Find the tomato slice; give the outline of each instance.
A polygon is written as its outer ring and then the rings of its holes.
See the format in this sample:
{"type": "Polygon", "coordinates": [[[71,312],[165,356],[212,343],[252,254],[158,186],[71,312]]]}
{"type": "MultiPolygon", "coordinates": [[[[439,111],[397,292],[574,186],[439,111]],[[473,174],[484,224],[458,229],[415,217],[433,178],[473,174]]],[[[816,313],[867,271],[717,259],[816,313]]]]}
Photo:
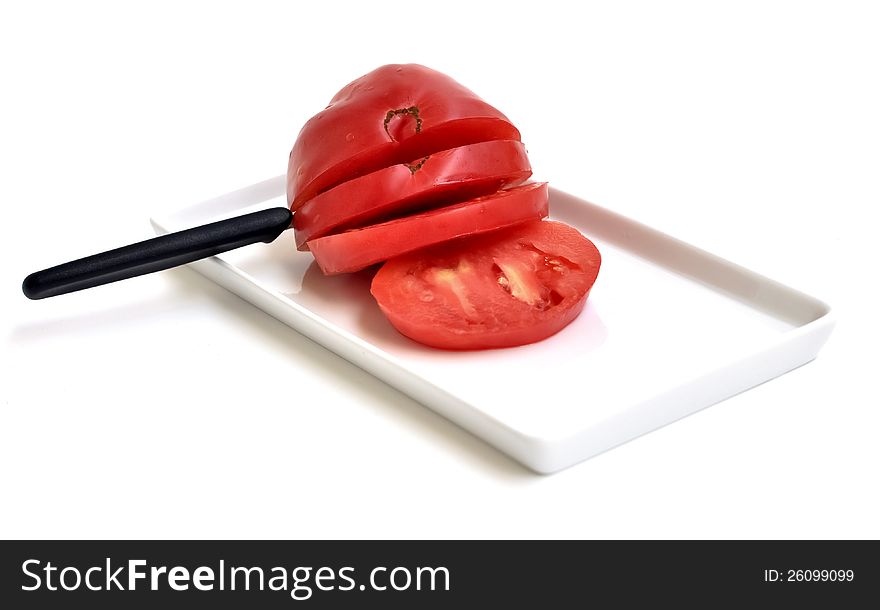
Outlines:
{"type": "Polygon", "coordinates": [[[599,271],[602,257],[594,244],[569,225],[552,221],[533,221],[500,231],[447,243],[389,260],[380,269],[372,281],[371,291],[385,315],[398,331],[416,341],[434,347],[459,350],[507,347],[531,343],[553,335],[571,322],[582,310],[599,271]]]}
{"type": "Polygon", "coordinates": [[[315,197],[303,205],[293,216],[297,247],[301,250],[307,249],[304,243],[339,229],[356,227],[378,218],[444,203],[451,203],[492,193],[502,187],[523,182],[532,174],[525,146],[519,141],[500,140],[463,146],[431,155],[414,164],[399,164],[345,182],[315,197]]]}
{"type": "Polygon", "coordinates": [[[311,118],[301,130],[290,154],[287,179],[287,197],[293,211],[319,193],[347,180],[396,164],[412,162],[436,152],[468,144],[499,139],[520,140],[520,133],[503,114],[448,76],[420,65],[410,64],[383,66],[355,80],[336,94],[326,109],[311,118]]]}
{"type": "Polygon", "coordinates": [[[356,271],[399,255],[448,240],[495,230],[546,216],[548,208],[548,193],[546,183],[532,183],[495,192],[491,195],[366,227],[323,237],[308,242],[309,248],[323,272],[328,275],[356,271]]]}

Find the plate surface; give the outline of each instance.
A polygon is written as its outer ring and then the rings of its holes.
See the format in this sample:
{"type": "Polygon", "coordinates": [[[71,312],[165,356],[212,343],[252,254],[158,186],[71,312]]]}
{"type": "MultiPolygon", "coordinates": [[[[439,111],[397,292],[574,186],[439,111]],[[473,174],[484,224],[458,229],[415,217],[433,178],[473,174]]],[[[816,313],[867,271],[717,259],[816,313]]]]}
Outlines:
{"type": "MultiPolygon", "coordinates": [[[[324,278],[308,252],[296,252],[291,230],[269,245],[257,245],[190,264],[197,271],[453,421],[539,473],[559,470],[736,394],[814,359],[835,324],[827,304],[601,207],[551,188],[551,217],[575,226],[596,243],[603,256],[603,265],[584,312],[574,323],[552,338],[531,346],[475,352],[448,352],[426,348],[399,335],[384,318],[369,293],[370,272],[324,278]]],[[[160,234],[259,209],[285,205],[285,178],[281,176],[151,220],[160,234]]]]}

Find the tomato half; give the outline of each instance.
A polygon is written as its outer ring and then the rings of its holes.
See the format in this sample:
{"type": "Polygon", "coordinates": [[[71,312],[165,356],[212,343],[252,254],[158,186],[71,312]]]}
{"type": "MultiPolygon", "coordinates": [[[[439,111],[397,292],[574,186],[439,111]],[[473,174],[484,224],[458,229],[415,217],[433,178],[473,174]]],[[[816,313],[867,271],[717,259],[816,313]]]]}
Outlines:
{"type": "Polygon", "coordinates": [[[323,237],[308,242],[309,248],[323,272],[328,275],[356,271],[399,255],[448,240],[486,232],[545,217],[548,209],[548,193],[546,183],[532,183],[496,192],[491,195],[366,227],[323,237]]]}
{"type": "Polygon", "coordinates": [[[519,141],[500,140],[468,145],[430,155],[415,164],[398,164],[345,182],[309,200],[293,215],[297,247],[304,251],[306,241],[324,236],[335,229],[357,227],[377,218],[445,203],[452,203],[491,193],[505,186],[521,183],[532,174],[525,146],[519,141]]]}
{"type": "Polygon", "coordinates": [[[520,133],[503,114],[449,77],[419,64],[383,66],[353,81],[334,96],[327,108],[308,120],[300,132],[289,157],[287,180],[287,197],[293,211],[319,193],[352,178],[396,164],[412,162],[436,152],[468,144],[499,139],[520,140],[520,133]]]}
{"type": "Polygon", "coordinates": [[[571,322],[582,310],[599,271],[602,258],[594,244],[569,225],[551,221],[534,221],[500,231],[450,242],[390,260],[382,266],[372,281],[371,292],[391,324],[404,335],[429,346],[455,350],[507,347],[531,343],[553,335],[571,322]]]}

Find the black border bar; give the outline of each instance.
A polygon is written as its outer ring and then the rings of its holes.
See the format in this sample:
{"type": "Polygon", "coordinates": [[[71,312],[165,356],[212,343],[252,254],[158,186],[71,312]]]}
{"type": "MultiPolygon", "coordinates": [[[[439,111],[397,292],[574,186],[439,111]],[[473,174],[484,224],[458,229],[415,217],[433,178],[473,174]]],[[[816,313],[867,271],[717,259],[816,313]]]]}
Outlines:
{"type": "Polygon", "coordinates": [[[426,608],[475,607],[476,603],[509,608],[626,607],[647,602],[668,607],[793,607],[861,607],[869,600],[880,600],[880,543],[874,541],[140,541],[9,541],[0,543],[0,606],[7,608],[250,608],[426,608]],[[134,590],[127,589],[130,566],[135,570],[134,590]],[[244,590],[244,568],[250,570],[249,590],[244,590]],[[234,568],[237,587],[230,590],[230,573],[234,568]],[[64,570],[65,585],[72,590],[61,588],[58,575],[64,570]],[[168,575],[175,567],[173,584],[180,590],[172,589],[168,575]],[[89,584],[98,591],[87,589],[85,578],[90,568],[89,584]],[[117,575],[108,584],[108,568],[117,575]],[[156,590],[150,587],[154,567],[156,590]]]}

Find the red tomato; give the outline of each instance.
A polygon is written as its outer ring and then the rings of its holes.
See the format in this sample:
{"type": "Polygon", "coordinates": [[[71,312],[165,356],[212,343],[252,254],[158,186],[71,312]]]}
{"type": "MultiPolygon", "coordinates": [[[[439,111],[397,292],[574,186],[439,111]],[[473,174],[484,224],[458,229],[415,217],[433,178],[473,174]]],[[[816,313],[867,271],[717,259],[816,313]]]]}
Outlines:
{"type": "Polygon", "coordinates": [[[287,199],[294,211],[319,193],[352,178],[396,164],[412,162],[436,152],[468,144],[499,139],[520,140],[519,132],[502,113],[449,77],[419,64],[383,66],[355,80],[336,94],[326,109],[310,119],[301,130],[290,154],[287,179],[287,199]]]}
{"type": "Polygon", "coordinates": [[[534,221],[496,232],[446,243],[390,260],[382,266],[372,281],[371,292],[391,324],[404,335],[426,345],[448,349],[479,349],[515,346],[534,342],[549,337],[569,324],[582,310],[599,271],[601,257],[594,244],[569,225],[551,221],[534,221]]]}
{"type": "Polygon", "coordinates": [[[323,272],[328,275],[356,271],[399,255],[448,240],[490,231],[547,216],[548,196],[546,183],[531,183],[497,192],[491,195],[370,226],[320,238],[308,242],[309,248],[323,272]]]}
{"type": "Polygon", "coordinates": [[[306,242],[340,229],[360,226],[377,218],[437,205],[441,203],[452,203],[492,193],[502,187],[523,182],[532,174],[524,144],[518,141],[500,140],[468,145],[430,155],[416,164],[399,164],[347,181],[309,200],[293,215],[297,246],[301,250],[307,249],[306,242]]]}

